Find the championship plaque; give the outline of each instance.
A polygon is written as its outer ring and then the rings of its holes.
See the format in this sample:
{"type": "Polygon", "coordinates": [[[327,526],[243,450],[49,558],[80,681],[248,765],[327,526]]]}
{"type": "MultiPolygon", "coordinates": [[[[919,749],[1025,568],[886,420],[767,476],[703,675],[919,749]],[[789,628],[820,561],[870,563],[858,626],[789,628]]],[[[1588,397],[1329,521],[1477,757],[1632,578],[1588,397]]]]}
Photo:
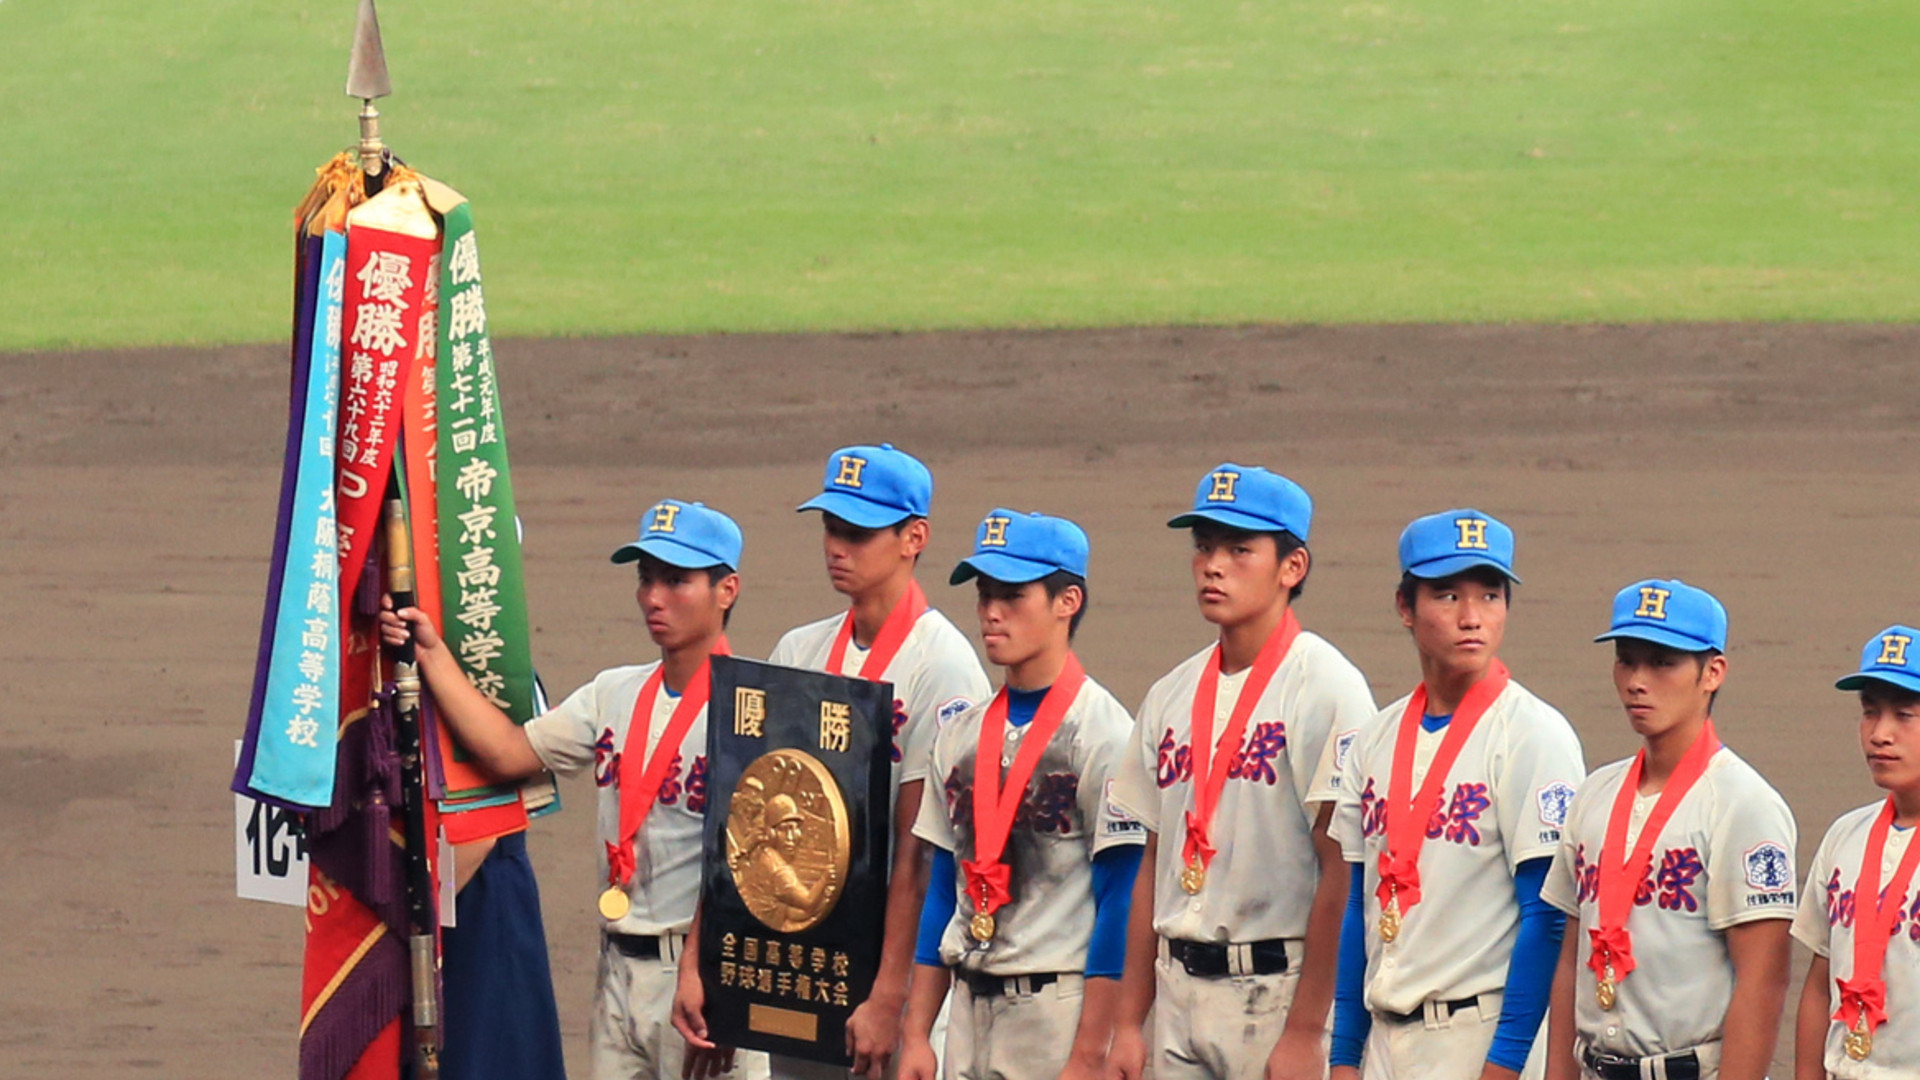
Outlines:
{"type": "Polygon", "coordinates": [[[707,791],[699,953],[710,1036],[723,1044],[846,1066],[845,1022],[872,987],[880,957],[889,863],[892,686],[717,655],[711,659],[707,791]]]}

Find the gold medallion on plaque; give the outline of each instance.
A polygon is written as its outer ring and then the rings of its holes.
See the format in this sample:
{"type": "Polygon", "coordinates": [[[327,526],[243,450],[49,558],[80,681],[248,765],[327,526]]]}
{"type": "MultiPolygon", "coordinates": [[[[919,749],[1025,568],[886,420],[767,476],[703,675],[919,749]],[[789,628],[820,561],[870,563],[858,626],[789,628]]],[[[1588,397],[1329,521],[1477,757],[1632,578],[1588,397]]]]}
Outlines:
{"type": "Polygon", "coordinates": [[[776,932],[791,933],[811,929],[827,917],[837,903],[850,865],[851,821],[838,784],[826,766],[798,749],[781,749],[764,754],[746,767],[733,793],[726,829],[727,863],[742,901],[759,921],[776,932]]]}

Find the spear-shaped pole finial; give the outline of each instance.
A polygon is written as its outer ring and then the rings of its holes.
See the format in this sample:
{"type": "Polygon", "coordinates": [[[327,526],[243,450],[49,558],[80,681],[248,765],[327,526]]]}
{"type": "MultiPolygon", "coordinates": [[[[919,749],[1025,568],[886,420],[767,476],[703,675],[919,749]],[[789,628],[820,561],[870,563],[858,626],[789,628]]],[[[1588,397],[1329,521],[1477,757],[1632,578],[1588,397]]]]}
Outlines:
{"type": "Polygon", "coordinates": [[[361,166],[370,179],[379,175],[384,167],[384,147],[379,130],[379,113],[373,103],[376,99],[390,95],[392,90],[383,48],[374,0],[360,0],[345,91],[348,96],[361,99],[359,156],[361,166]]]}

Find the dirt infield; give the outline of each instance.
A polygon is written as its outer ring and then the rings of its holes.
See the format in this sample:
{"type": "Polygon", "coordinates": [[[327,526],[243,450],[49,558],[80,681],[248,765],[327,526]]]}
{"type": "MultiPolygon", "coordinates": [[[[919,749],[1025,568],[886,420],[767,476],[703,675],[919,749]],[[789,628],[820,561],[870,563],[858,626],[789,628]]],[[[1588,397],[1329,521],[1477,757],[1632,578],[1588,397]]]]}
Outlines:
{"type": "MultiPolygon", "coordinates": [[[[555,693],[649,651],[625,573],[605,563],[645,505],[664,495],[707,500],[737,516],[748,537],[735,649],[761,656],[785,628],[838,606],[819,569],[817,523],[789,509],[811,492],[823,454],[843,442],[892,440],[924,456],[937,476],[935,543],[923,577],[936,604],[971,627],[970,594],[939,584],[985,509],[1002,504],[1074,516],[1093,537],[1092,607],[1079,647],[1090,671],[1128,702],[1208,637],[1192,606],[1182,537],[1162,527],[1204,469],[1224,459],[1267,464],[1300,479],[1317,498],[1313,567],[1301,616],[1361,664],[1383,702],[1412,685],[1414,657],[1390,611],[1397,529],[1414,514],[1470,503],[1515,525],[1523,576],[1504,655],[1517,676],[1573,718],[1596,765],[1629,749],[1597,633],[1613,589],[1640,575],[1678,575],[1717,591],[1732,611],[1732,680],[1720,707],[1722,734],[1780,787],[1800,816],[1803,863],[1834,814],[1873,798],[1854,737],[1851,702],[1830,688],[1872,630],[1920,617],[1920,327],[1730,326],[1594,327],[1367,327],[499,342],[498,349],[523,518],[537,662],[555,693]]],[[[0,731],[0,1076],[285,1076],[293,1073],[301,920],[294,910],[233,900],[229,774],[246,704],[285,420],[285,351],[250,348],[0,356],[1,679],[8,719],[0,731]]],[[[533,829],[571,1061],[582,1076],[595,927],[590,790],[566,786],[567,810],[533,829]]]]}

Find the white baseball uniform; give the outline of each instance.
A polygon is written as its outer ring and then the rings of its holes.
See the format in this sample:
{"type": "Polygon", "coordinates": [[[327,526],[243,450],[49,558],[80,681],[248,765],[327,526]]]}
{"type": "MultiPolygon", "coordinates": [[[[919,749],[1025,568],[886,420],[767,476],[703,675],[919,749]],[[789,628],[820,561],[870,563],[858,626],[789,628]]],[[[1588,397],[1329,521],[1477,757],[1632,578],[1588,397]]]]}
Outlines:
{"type": "MultiPolygon", "coordinates": [[[[1598,926],[1597,891],[1599,856],[1612,810],[1632,758],[1597,768],[1572,801],[1562,840],[1540,895],[1570,916],[1567,933],[1578,937],[1574,1022],[1581,1043],[1611,1055],[1646,1058],[1700,1048],[1703,1070],[1715,1061],[1735,975],[1723,935],[1729,927],[1754,920],[1794,916],[1796,823],[1785,801],[1748,763],[1723,746],[1679,803],[1654,844],[1646,875],[1638,886],[1627,922],[1636,969],[1617,984],[1615,1009],[1601,1010],[1596,995],[1596,976],[1587,966],[1592,947],[1588,931],[1598,926]]],[[[1658,801],[1658,793],[1634,797],[1624,843],[1631,848],[1658,801]]]]}
{"type": "MultiPolygon", "coordinates": [[[[1381,711],[1348,752],[1332,830],[1348,861],[1366,866],[1364,905],[1367,954],[1366,1003],[1374,1015],[1363,1062],[1366,1077],[1476,1076],[1492,1044],[1520,919],[1513,874],[1522,861],[1551,856],[1560,842],[1565,811],[1585,773],[1581,744],[1565,716],[1512,680],[1478,721],[1447,776],[1419,858],[1421,900],[1404,914],[1396,941],[1383,943],[1377,931],[1381,907],[1376,896],[1394,751],[1408,696],[1381,711]],[[1444,1004],[1469,998],[1478,1003],[1449,1014],[1444,1004]],[[1419,1022],[1398,1022],[1396,1016],[1420,1013],[1419,1022]]],[[[1418,791],[1447,732],[1422,730],[1416,738],[1410,781],[1418,791]]],[[[1535,1076],[1544,1063],[1537,1044],[1526,1072],[1535,1076]]],[[[1407,793],[1390,793],[1404,807],[1407,793]]]]}
{"type": "MultiPolygon", "coordinates": [[[[1067,1062],[1080,1017],[1082,978],[1094,925],[1092,859],[1100,852],[1119,845],[1143,845],[1146,833],[1135,819],[1114,809],[1107,795],[1133,729],[1133,719],[1105,687],[1090,679],[1083,683],[1035,767],[1002,857],[1011,870],[1012,902],[995,912],[996,930],[989,943],[977,942],[968,928],[976,906],[966,893],[964,872],[956,877],[957,904],[941,943],[942,961],[963,973],[955,983],[942,1074],[970,1080],[1055,1080],[1067,1062]],[[994,976],[1053,975],[1058,979],[1037,989],[1010,982],[1001,996],[975,998],[963,974],[971,972],[994,976]]],[[[953,854],[957,865],[975,857],[973,783],[980,734],[989,705],[982,702],[943,726],[934,739],[915,835],[953,854]]],[[[1010,767],[1031,727],[1006,724],[1001,768],[1010,767]]]]}
{"type": "MultiPolygon", "coordinates": [[[[903,782],[926,779],[928,750],[939,727],[990,696],[992,687],[970,641],[940,612],[930,606],[919,617],[879,679],[894,686],[892,767],[890,810],[903,782]]],[[[767,661],[773,664],[825,672],[835,641],[847,614],[843,612],[791,630],[781,638],[767,661]]],[[[776,1054],[772,1058],[773,1075],[781,1080],[844,1080],[849,1070],[776,1054]]],[[[860,678],[869,651],[850,639],[840,671],[830,673],[860,678]]]]}
{"type": "MultiPolygon", "coordinates": [[[[1191,896],[1180,886],[1186,815],[1194,803],[1191,742],[1192,708],[1203,670],[1212,660],[1213,644],[1181,663],[1149,689],[1112,795],[1115,805],[1157,833],[1153,925],[1163,941],[1157,971],[1151,1068],[1159,1080],[1240,1080],[1261,1076],[1267,1054],[1278,1041],[1297,981],[1319,869],[1311,836],[1318,803],[1331,800],[1337,787],[1331,760],[1374,715],[1374,702],[1363,674],[1332,645],[1315,633],[1301,631],[1250,714],[1209,830],[1217,850],[1200,893],[1191,896]],[[1290,968],[1283,974],[1194,977],[1167,955],[1166,940],[1242,945],[1277,939],[1286,941],[1290,968]]],[[[1213,729],[1222,737],[1251,668],[1218,678],[1213,729]]]]}
{"type": "MultiPolygon", "coordinates": [[[[704,707],[693,721],[662,781],[654,806],[634,841],[636,870],[628,889],[630,912],[605,928],[619,934],[659,939],[659,959],[632,959],[603,939],[590,1040],[594,1077],[679,1080],[686,1043],[670,1024],[680,950],[695,913],[701,881],[703,819],[707,801],[706,714],[704,707]]],[[[535,752],[547,769],[569,776],[591,766],[598,789],[599,880],[607,879],[607,844],[618,842],[620,811],[619,767],[637,697],[660,662],[605,670],[550,711],[528,722],[524,729],[535,752]]],[[[645,754],[651,762],[679,699],[662,690],[653,705],[645,754]]],[[[732,1076],[750,1078],[768,1075],[765,1054],[738,1054],[732,1076]]]]}
{"type": "MultiPolygon", "coordinates": [[[[1874,1030],[1871,1050],[1866,1060],[1854,1062],[1844,1050],[1845,1030],[1838,1021],[1830,1021],[1824,1045],[1825,1072],[1841,1080],[1909,1080],[1920,1072],[1920,973],[1920,891],[1911,884],[1898,905],[1881,973],[1887,985],[1887,1022],[1874,1030]]],[[[1795,938],[1828,961],[1830,1010],[1839,1006],[1838,980],[1853,977],[1855,891],[1870,831],[1885,802],[1880,800],[1839,817],[1827,832],[1811,863],[1792,931],[1795,938]]],[[[1913,839],[1914,829],[1889,829],[1881,857],[1880,880],[1884,889],[1913,839]]]]}

